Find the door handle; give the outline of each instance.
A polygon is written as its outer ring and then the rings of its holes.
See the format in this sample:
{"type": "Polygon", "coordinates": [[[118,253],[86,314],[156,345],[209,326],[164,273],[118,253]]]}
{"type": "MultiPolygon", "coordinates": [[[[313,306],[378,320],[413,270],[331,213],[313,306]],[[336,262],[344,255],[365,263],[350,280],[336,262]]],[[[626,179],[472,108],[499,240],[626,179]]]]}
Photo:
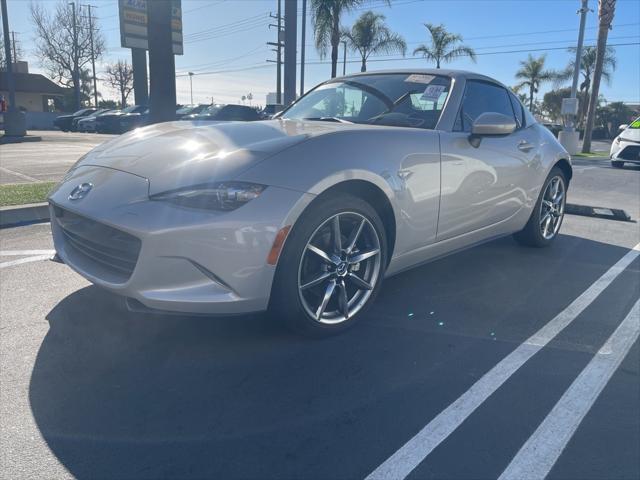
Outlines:
{"type": "Polygon", "coordinates": [[[527,152],[533,149],[534,147],[534,145],[524,140],[523,140],[518,143],[518,149],[524,152],[527,152]]]}

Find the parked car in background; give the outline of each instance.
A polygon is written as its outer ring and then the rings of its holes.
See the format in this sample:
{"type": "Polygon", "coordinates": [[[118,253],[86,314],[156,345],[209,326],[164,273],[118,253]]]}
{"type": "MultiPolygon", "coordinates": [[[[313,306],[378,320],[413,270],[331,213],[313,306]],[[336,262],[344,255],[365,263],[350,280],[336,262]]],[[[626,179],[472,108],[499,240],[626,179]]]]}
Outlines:
{"type": "Polygon", "coordinates": [[[621,134],[616,137],[612,143],[610,153],[611,163],[613,167],[620,168],[626,163],[640,164],[640,116],[629,125],[620,125],[621,134]]]}
{"type": "Polygon", "coordinates": [[[117,133],[124,133],[133,129],[147,125],[149,117],[149,109],[147,108],[140,112],[133,112],[122,115],[118,118],[119,127],[117,133]]]}
{"type": "Polygon", "coordinates": [[[563,126],[562,124],[552,123],[543,123],[543,126],[550,130],[557,139],[561,130],[562,132],[563,126]]]}
{"type": "MultiPolygon", "coordinates": [[[[337,333],[352,325],[375,299],[384,278],[435,258],[512,233],[521,244],[539,247],[551,246],[560,231],[572,169],[568,153],[503,84],[483,75],[444,69],[429,69],[363,73],[329,80],[306,94],[274,120],[255,122],[167,122],[142,128],[143,135],[126,134],[101,145],[83,157],[49,196],[55,250],[64,263],[92,282],[124,297],[130,310],[152,312],[165,311],[207,314],[235,314],[271,309],[275,316],[296,330],[313,335],[337,333]]],[[[213,118],[229,106],[216,106],[210,114],[213,118]]]]}
{"type": "Polygon", "coordinates": [[[89,115],[82,117],[77,117],[72,120],[72,130],[80,132],[95,132],[95,121],[96,117],[112,110],[104,108],[97,110],[89,115]]]}
{"type": "Polygon", "coordinates": [[[92,107],[79,110],[69,115],[62,115],[55,118],[53,122],[54,126],[65,132],[72,131],[74,119],[85,117],[95,112],[98,109],[92,107]]]}
{"type": "Polygon", "coordinates": [[[260,116],[255,108],[249,106],[232,104],[222,105],[224,104],[213,104],[198,114],[185,115],[182,119],[185,120],[212,121],[253,121],[260,120],[260,116]]]}
{"type": "Polygon", "coordinates": [[[192,115],[201,113],[206,109],[212,105],[210,104],[199,104],[195,105],[186,105],[179,107],[176,111],[176,119],[179,120],[188,115],[192,115]]]}
{"type": "Polygon", "coordinates": [[[143,105],[133,105],[121,110],[115,110],[106,114],[101,115],[96,118],[95,128],[97,133],[123,133],[120,119],[123,115],[132,114],[139,114],[145,112],[148,107],[143,105]]]}

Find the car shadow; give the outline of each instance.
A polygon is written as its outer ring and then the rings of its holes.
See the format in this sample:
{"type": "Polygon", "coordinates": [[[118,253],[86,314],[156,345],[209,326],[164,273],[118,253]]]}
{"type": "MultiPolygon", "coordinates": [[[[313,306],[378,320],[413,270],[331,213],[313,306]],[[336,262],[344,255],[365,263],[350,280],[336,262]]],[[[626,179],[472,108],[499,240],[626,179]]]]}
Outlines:
{"type": "Polygon", "coordinates": [[[550,249],[524,249],[508,237],[453,255],[388,279],[377,301],[359,325],[339,336],[321,340],[310,340],[291,335],[265,314],[226,318],[144,315],[127,312],[119,299],[93,286],[78,290],[60,301],[47,316],[50,328],[39,350],[30,382],[30,404],[40,432],[56,456],[76,478],[295,478],[360,477],[412,434],[416,427],[446,406],[488,369],[565,307],[625,253],[626,249],[565,235],[550,249]]]}

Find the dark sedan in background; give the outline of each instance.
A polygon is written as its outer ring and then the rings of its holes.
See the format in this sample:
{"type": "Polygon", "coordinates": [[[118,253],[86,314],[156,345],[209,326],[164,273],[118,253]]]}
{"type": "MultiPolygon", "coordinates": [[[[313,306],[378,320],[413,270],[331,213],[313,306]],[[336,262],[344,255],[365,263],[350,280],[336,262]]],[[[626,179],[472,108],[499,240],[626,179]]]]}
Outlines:
{"type": "Polygon", "coordinates": [[[187,115],[181,118],[184,120],[215,121],[252,121],[261,120],[260,116],[255,108],[249,106],[229,104],[225,105],[219,104],[214,104],[198,114],[187,115]]]}
{"type": "Polygon", "coordinates": [[[121,110],[117,110],[107,114],[101,115],[96,118],[95,130],[99,133],[122,133],[141,125],[146,120],[146,116],[142,116],[149,108],[143,105],[133,105],[121,110]]]}
{"type": "Polygon", "coordinates": [[[74,120],[87,116],[94,113],[97,109],[92,107],[90,108],[85,108],[77,111],[72,114],[68,115],[62,115],[55,118],[54,122],[54,126],[65,132],[68,131],[72,131],[73,125],[74,120]]]}

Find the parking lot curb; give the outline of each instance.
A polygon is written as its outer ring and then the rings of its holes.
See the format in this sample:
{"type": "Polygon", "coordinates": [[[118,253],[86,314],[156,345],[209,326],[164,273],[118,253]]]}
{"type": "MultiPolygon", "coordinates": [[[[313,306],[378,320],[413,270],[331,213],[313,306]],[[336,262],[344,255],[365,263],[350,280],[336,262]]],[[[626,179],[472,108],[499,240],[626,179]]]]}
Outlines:
{"type": "Polygon", "coordinates": [[[2,135],[0,138],[0,144],[10,144],[14,143],[33,142],[37,142],[42,141],[42,137],[40,136],[29,135],[21,136],[12,136],[2,135]]]}
{"type": "Polygon", "coordinates": [[[49,208],[48,203],[37,203],[35,204],[29,204],[14,206],[0,207],[0,228],[7,228],[26,224],[50,221],[49,208]]]}

